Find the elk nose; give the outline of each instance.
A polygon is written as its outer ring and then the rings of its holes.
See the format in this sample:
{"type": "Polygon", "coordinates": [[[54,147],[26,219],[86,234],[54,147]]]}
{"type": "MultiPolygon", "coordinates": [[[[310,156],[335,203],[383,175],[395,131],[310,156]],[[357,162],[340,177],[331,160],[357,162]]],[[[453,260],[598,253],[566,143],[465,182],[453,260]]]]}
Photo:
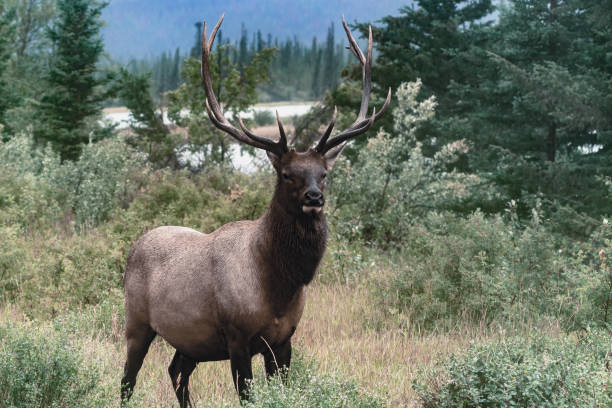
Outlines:
{"type": "Polygon", "coordinates": [[[309,201],[319,201],[321,200],[323,196],[321,192],[320,191],[310,190],[305,193],[305,198],[309,201]]]}

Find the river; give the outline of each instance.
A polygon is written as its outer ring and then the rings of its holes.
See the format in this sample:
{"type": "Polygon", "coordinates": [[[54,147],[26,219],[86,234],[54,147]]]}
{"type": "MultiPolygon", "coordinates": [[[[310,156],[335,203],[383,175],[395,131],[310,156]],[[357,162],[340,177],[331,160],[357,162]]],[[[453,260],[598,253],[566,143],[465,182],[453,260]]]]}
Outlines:
{"type": "MultiPolygon", "coordinates": [[[[247,173],[251,173],[255,171],[261,163],[266,161],[264,152],[259,152],[255,158],[250,154],[242,152],[238,144],[232,144],[230,147],[230,155],[233,166],[238,170],[247,173]]],[[[304,115],[313,106],[313,102],[306,102],[291,104],[287,103],[273,104],[262,104],[254,106],[253,110],[257,112],[268,111],[274,114],[278,110],[279,116],[284,118],[288,117],[304,115]]],[[[131,115],[128,109],[122,108],[109,108],[104,110],[104,118],[117,125],[117,129],[125,129],[129,127],[131,119],[131,115]]],[[[192,153],[182,153],[183,158],[192,161],[198,161],[197,155],[192,153]]],[[[253,111],[240,115],[245,118],[253,118],[253,111]]],[[[164,111],[164,122],[167,124],[173,124],[168,118],[164,111]]],[[[231,114],[226,116],[231,119],[231,114]]]]}

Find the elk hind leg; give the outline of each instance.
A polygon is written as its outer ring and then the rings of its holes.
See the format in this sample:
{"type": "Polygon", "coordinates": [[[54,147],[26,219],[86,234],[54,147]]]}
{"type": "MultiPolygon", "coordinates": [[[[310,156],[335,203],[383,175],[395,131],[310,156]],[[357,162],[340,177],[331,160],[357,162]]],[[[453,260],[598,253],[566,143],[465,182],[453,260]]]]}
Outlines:
{"type": "Polygon", "coordinates": [[[148,326],[143,326],[136,330],[132,329],[127,331],[127,356],[124,368],[124,375],[121,381],[121,396],[122,402],[128,401],[132,394],[136,381],[136,377],[141,367],[150,345],[157,334],[148,326]]]}
{"type": "Polygon", "coordinates": [[[176,351],[168,370],[172,383],[173,387],[179,402],[181,408],[192,407],[189,391],[189,378],[198,363],[194,360],[185,356],[178,351],[176,351]]]}

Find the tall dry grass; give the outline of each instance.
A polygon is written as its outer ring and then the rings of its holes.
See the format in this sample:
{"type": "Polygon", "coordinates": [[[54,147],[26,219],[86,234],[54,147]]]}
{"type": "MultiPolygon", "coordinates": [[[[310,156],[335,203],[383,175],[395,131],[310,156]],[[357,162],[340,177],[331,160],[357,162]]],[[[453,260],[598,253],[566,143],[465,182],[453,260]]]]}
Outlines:
{"type": "MultiPolygon", "coordinates": [[[[384,316],[368,288],[364,286],[340,284],[329,285],[314,283],[308,289],[308,298],[303,318],[294,337],[294,347],[309,358],[316,360],[320,373],[353,380],[363,389],[381,396],[386,400],[389,407],[416,407],[416,395],[410,385],[420,370],[457,349],[465,346],[472,340],[493,335],[465,327],[465,331],[449,334],[411,334],[390,323],[380,324],[384,316]]],[[[152,344],[139,375],[134,397],[134,406],[147,407],[164,407],[173,406],[177,403],[166,371],[175,350],[158,337],[152,344]]],[[[228,361],[199,364],[191,378],[192,397],[197,407],[213,407],[223,404],[239,406],[233,386],[228,361]]],[[[109,387],[115,387],[119,395],[119,384],[123,367],[125,346],[121,324],[113,324],[110,335],[93,335],[84,340],[86,356],[98,360],[105,374],[104,380],[109,387]]],[[[264,371],[261,356],[253,359],[255,376],[264,377],[264,371]]],[[[13,310],[11,318],[16,318],[13,310]]]]}

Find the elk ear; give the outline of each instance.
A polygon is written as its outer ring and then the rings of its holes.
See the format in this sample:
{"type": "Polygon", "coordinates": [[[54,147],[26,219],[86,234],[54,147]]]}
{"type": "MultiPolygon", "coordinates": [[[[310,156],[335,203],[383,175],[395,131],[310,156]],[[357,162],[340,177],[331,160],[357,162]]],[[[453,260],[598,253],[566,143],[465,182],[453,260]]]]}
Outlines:
{"type": "Polygon", "coordinates": [[[346,147],[347,143],[345,143],[341,145],[341,146],[331,150],[326,153],[325,153],[324,157],[326,165],[327,170],[331,170],[344,149],[346,147]]]}
{"type": "Polygon", "coordinates": [[[281,157],[277,154],[270,151],[266,151],[267,156],[274,168],[278,169],[280,162],[281,157]]]}

